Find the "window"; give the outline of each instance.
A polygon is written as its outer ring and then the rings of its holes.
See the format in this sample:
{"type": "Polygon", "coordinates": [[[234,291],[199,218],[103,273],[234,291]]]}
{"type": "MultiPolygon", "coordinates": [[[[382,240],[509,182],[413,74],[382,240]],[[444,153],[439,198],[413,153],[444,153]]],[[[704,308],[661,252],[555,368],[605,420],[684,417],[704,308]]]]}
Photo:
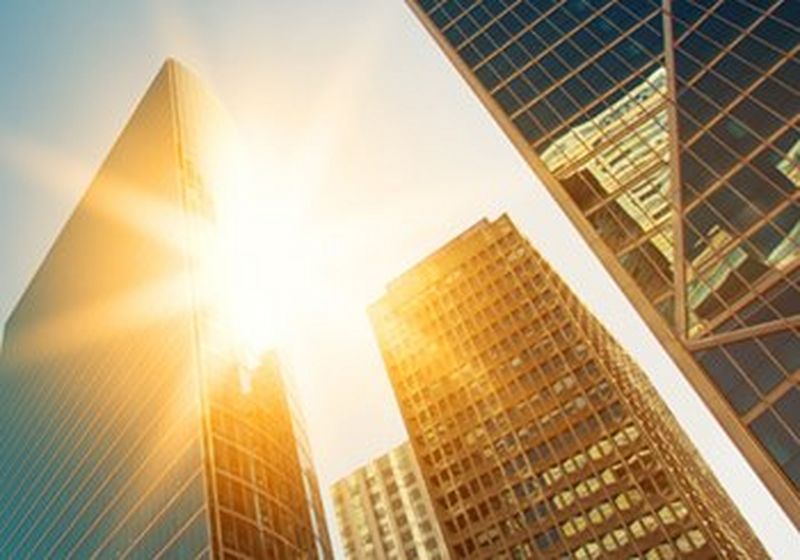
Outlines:
{"type": "Polygon", "coordinates": [[[774,413],[770,410],[767,410],[754,420],[751,425],[751,429],[761,443],[780,465],[788,463],[791,458],[800,453],[800,447],[783,425],[781,425],[774,413]]]}

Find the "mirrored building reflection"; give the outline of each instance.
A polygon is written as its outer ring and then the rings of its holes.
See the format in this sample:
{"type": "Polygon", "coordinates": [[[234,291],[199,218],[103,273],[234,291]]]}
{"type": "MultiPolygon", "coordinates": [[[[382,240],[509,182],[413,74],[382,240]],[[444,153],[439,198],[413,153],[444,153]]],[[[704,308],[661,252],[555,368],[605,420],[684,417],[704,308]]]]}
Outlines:
{"type": "Polygon", "coordinates": [[[793,521],[800,525],[800,396],[800,237],[800,186],[798,109],[800,105],[800,8],[792,0],[702,2],[695,0],[408,0],[411,7],[593,249],[793,521]]]}
{"type": "Polygon", "coordinates": [[[282,382],[283,368],[271,354],[255,369],[243,369],[217,310],[207,264],[215,233],[214,195],[225,186],[225,167],[234,134],[223,108],[196,77],[179,63],[169,59],[155,78],[5,324],[0,375],[0,558],[331,558],[331,554],[307,444],[282,382]],[[247,385],[238,381],[247,372],[247,385]]]}

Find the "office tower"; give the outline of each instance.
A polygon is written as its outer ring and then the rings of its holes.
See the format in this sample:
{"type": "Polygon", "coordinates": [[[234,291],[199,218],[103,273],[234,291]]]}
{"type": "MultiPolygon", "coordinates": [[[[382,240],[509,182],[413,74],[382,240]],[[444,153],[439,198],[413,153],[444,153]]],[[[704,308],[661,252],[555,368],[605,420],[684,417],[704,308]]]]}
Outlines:
{"type": "Polygon", "coordinates": [[[391,558],[401,560],[445,560],[449,557],[425,484],[411,446],[406,442],[336,482],[332,489],[337,520],[347,559],[353,560],[382,560],[391,558]]]}
{"type": "Polygon", "coordinates": [[[408,0],[412,8],[541,181],[587,241],[795,524],[800,524],[800,290],[799,130],[800,84],[800,11],[793,0],[699,2],[695,0],[408,0]]]}
{"type": "Polygon", "coordinates": [[[331,557],[327,537],[319,512],[319,499],[298,422],[288,429],[288,401],[276,379],[281,369],[273,357],[251,371],[241,366],[221,320],[208,267],[215,240],[215,195],[223,191],[232,133],[223,109],[194,75],[170,59],[158,73],[6,323],[0,378],[0,558],[178,558],[331,557]],[[230,379],[244,379],[237,394],[230,379]]]}
{"type": "Polygon", "coordinates": [[[644,558],[648,560],[678,558],[767,558],[762,546],[689,442],[642,372],[521,235],[505,215],[492,223],[483,219],[390,284],[384,297],[371,308],[371,317],[393,387],[450,553],[457,558],[644,558]]]}
{"type": "Polygon", "coordinates": [[[321,499],[303,422],[293,390],[285,375],[285,367],[274,352],[263,356],[257,368],[229,368],[211,379],[210,419],[214,460],[209,467],[213,472],[223,554],[224,558],[332,558],[321,499]]]}

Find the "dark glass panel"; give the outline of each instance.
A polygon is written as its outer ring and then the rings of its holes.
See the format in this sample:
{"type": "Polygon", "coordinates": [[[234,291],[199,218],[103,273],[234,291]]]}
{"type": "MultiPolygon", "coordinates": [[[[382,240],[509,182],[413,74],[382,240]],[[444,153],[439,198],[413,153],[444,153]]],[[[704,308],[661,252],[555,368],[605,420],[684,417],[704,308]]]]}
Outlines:
{"type": "Polygon", "coordinates": [[[740,372],[736,370],[731,362],[719,348],[698,353],[698,359],[706,372],[735,410],[740,414],[744,414],[754,406],[759,400],[757,395],[744,380],[740,372]]]}
{"type": "Polygon", "coordinates": [[[537,93],[530,85],[527,79],[522,76],[519,76],[511,81],[509,85],[510,88],[520,100],[523,105],[525,105],[536,97],[537,93]]]}
{"type": "Polygon", "coordinates": [[[590,57],[601,51],[604,46],[602,42],[595,37],[588,29],[587,27],[581,27],[572,37],[572,39],[578,47],[590,57]]]}
{"type": "Polygon", "coordinates": [[[678,48],[675,52],[675,63],[677,78],[678,91],[684,91],[686,83],[701,72],[703,68],[687,54],[678,48]]]}
{"type": "Polygon", "coordinates": [[[752,66],[747,64],[736,56],[726,55],[713,66],[713,70],[721,76],[743,90],[758,79],[761,75],[752,66]]]}
{"type": "Polygon", "coordinates": [[[564,77],[570,70],[552,53],[543,56],[539,63],[542,67],[553,80],[557,81],[564,77]]]}
{"type": "Polygon", "coordinates": [[[708,167],[702,163],[690,152],[684,152],[681,156],[681,176],[684,187],[684,204],[691,202],[698,194],[703,192],[713,181],[715,177],[708,167]]]}
{"type": "Polygon", "coordinates": [[[800,488],[800,454],[793,459],[787,463],[788,464],[782,467],[784,471],[796,487],[800,488]]]}
{"type": "Polygon", "coordinates": [[[445,36],[447,40],[453,47],[458,48],[463,42],[466,38],[462,30],[457,26],[452,26],[445,32],[445,36]]]}
{"type": "Polygon", "coordinates": [[[542,130],[527,113],[523,113],[514,120],[514,123],[528,142],[533,143],[542,136],[542,130]]]}
{"type": "Polygon", "coordinates": [[[767,410],[757,418],[750,425],[753,432],[761,443],[780,465],[786,464],[789,460],[800,452],[800,447],[785,428],[780,424],[774,413],[770,410],[767,410]]]}
{"type": "Polygon", "coordinates": [[[482,57],[472,44],[468,44],[461,48],[458,54],[468,67],[472,68],[476,66],[482,59],[482,57]]]}
{"type": "Polygon", "coordinates": [[[690,149],[696,157],[719,175],[723,175],[738,162],[738,158],[718,141],[709,135],[701,135],[692,145],[690,149]]]}
{"type": "Polygon", "coordinates": [[[740,32],[722,19],[715,17],[712,13],[711,17],[707,17],[694,33],[702,33],[704,37],[716,43],[723,45],[727,45],[740,36],[740,32]]]}
{"type": "Polygon", "coordinates": [[[522,35],[519,39],[520,44],[524,47],[532,58],[539,56],[547,48],[544,42],[540,39],[532,32],[528,31],[522,35]]]}
{"type": "Polygon", "coordinates": [[[651,57],[660,55],[664,49],[663,37],[660,31],[660,21],[661,15],[651,21],[646,25],[642,26],[631,34],[632,40],[649,52],[651,57]]]}
{"type": "Polygon", "coordinates": [[[501,52],[488,61],[486,65],[490,66],[501,81],[509,77],[515,70],[514,66],[510,60],[501,52]]]}
{"type": "Polygon", "coordinates": [[[779,80],[794,90],[795,92],[800,91],[800,64],[794,59],[786,59],[776,70],[774,76],[775,79],[779,80]]]}
{"type": "Polygon", "coordinates": [[[512,12],[505,13],[500,19],[500,21],[503,26],[511,35],[515,35],[519,33],[524,27],[524,21],[519,19],[516,13],[512,12]]]}
{"type": "Polygon", "coordinates": [[[800,367],[800,338],[795,331],[781,331],[775,333],[764,335],[758,340],[761,340],[775,359],[779,362],[788,373],[795,373],[800,367]]]}
{"type": "Polygon", "coordinates": [[[486,34],[491,38],[495,45],[501,46],[510,40],[511,36],[505,28],[498,22],[493,23],[495,24],[490,25],[486,31],[486,34]]]}
{"type": "Polygon", "coordinates": [[[719,53],[720,49],[709,41],[696,33],[692,33],[686,37],[684,41],[679,45],[678,49],[686,53],[692,57],[694,62],[704,63],[708,63],[719,53]]]}
{"type": "Polygon", "coordinates": [[[554,50],[555,54],[572,70],[579,68],[586,60],[586,56],[580,51],[576,47],[570,40],[567,40],[558,45],[554,50]]]}
{"type": "Polygon", "coordinates": [[[746,156],[761,143],[759,139],[750,132],[746,126],[736,119],[729,117],[723,117],[720,121],[711,128],[711,132],[715,135],[717,139],[734,152],[741,156],[746,156]]]}
{"type": "Polygon", "coordinates": [[[693,86],[708,100],[720,107],[724,107],[740,95],[739,91],[715,74],[711,73],[705,73],[693,86]]]}
{"type": "Polygon", "coordinates": [[[553,83],[551,78],[541,68],[535,65],[526,70],[524,73],[529,82],[537,92],[543,91],[553,83]]]}
{"type": "Polygon", "coordinates": [[[508,88],[502,88],[495,93],[494,97],[506,114],[511,114],[521,107],[520,106],[519,102],[508,88]]]}
{"type": "Polygon", "coordinates": [[[766,69],[772,66],[780,57],[780,53],[749,36],[745,36],[742,40],[733,47],[732,52],[757,68],[766,69]]]}
{"type": "Polygon", "coordinates": [[[619,31],[616,26],[612,25],[608,20],[606,16],[601,16],[589,21],[587,28],[603,45],[607,45],[620,35],[619,31]]]}
{"type": "Polygon", "coordinates": [[[736,195],[735,191],[726,185],[722,185],[708,197],[707,202],[719,215],[724,217],[727,222],[737,231],[743,231],[753,224],[759,218],[759,214],[755,211],[753,207],[740,197],[736,195]]]}
{"type": "Polygon", "coordinates": [[[583,69],[582,69],[578,75],[593,91],[598,97],[611,89],[614,85],[607,75],[594,65],[590,65],[583,69]]]}
{"type": "Polygon", "coordinates": [[[558,88],[550,93],[546,98],[550,105],[559,115],[562,122],[568,121],[571,118],[580,110],[568,96],[567,96],[562,88],[558,88]]]}
{"type": "Polygon", "coordinates": [[[731,111],[740,121],[763,138],[767,138],[777,130],[782,124],[772,113],[768,111],[761,105],[754,102],[749,98],[745,98],[740,101],[731,111]]]}
{"type": "Polygon", "coordinates": [[[779,115],[789,120],[794,119],[800,111],[800,96],[776,81],[768,78],[757,88],[753,91],[753,97],[765,105],[779,115]]]}
{"type": "Polygon", "coordinates": [[[548,131],[551,131],[557,128],[561,122],[557,115],[552,110],[543,100],[531,107],[530,114],[536,119],[538,123],[548,131]]]}
{"type": "Polygon", "coordinates": [[[750,165],[745,165],[730,178],[729,183],[738,193],[743,199],[754,205],[763,212],[767,212],[773,209],[773,208],[784,199],[777,190],[765,182],[764,178],[757,174],[750,165]]]}
{"type": "Polygon", "coordinates": [[[585,107],[594,101],[596,97],[583,81],[577,76],[575,76],[564,83],[562,86],[563,91],[568,95],[581,107],[585,107]]]}
{"type": "Polygon", "coordinates": [[[765,395],[785,378],[781,372],[757,343],[751,340],[744,340],[726,345],[725,349],[745,374],[749,377],[751,382],[765,395]]]}
{"type": "Polygon", "coordinates": [[[757,25],[752,33],[773,47],[781,49],[785,52],[791,52],[794,47],[800,42],[800,34],[794,29],[773,17],[768,17],[757,25]]]}
{"type": "Polygon", "coordinates": [[[495,44],[490,40],[488,36],[484,34],[480,34],[474,40],[472,44],[475,48],[482,58],[484,58],[492,54],[497,48],[495,44]]]}
{"type": "Polygon", "coordinates": [[[725,18],[728,22],[732,22],[744,28],[749,26],[761,15],[759,11],[748,6],[746,2],[742,2],[738,0],[728,0],[721,3],[716,9],[716,13],[721,17],[725,18]]]}
{"type": "Polygon", "coordinates": [[[775,403],[774,407],[777,413],[790,428],[793,432],[796,438],[800,438],[800,389],[793,387],[775,403]]]}
{"type": "Polygon", "coordinates": [[[460,29],[465,38],[471,37],[478,32],[479,28],[476,24],[471,17],[462,17],[456,25],[460,29]]]}
{"type": "Polygon", "coordinates": [[[551,45],[557,42],[562,37],[562,32],[558,29],[546,18],[542,20],[533,27],[532,30],[537,36],[541,40],[546,44],[551,45]]]}
{"type": "Polygon", "coordinates": [[[500,83],[500,79],[493,70],[491,66],[487,64],[482,66],[475,71],[475,75],[487,90],[492,90],[500,83]]]}

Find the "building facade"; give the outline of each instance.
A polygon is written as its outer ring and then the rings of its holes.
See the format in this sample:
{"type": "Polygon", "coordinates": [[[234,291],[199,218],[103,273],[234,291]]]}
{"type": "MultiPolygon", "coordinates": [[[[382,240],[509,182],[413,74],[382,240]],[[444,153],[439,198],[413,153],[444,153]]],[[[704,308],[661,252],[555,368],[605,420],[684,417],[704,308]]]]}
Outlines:
{"type": "Polygon", "coordinates": [[[450,552],[455,558],[644,558],[648,560],[678,558],[767,558],[759,542],[641,371],[524,238],[505,215],[494,222],[482,220],[390,284],[384,297],[371,308],[371,317],[388,372],[450,552]]]}
{"type": "Polygon", "coordinates": [[[210,413],[212,461],[208,467],[212,473],[216,521],[220,529],[222,558],[250,558],[279,560],[293,558],[332,558],[320,493],[301,416],[291,386],[287,384],[285,367],[275,352],[263,356],[256,368],[229,368],[213,378],[210,384],[210,413]]]}
{"type": "Polygon", "coordinates": [[[800,186],[798,110],[800,106],[800,11],[792,0],[699,2],[695,0],[408,0],[411,7],[602,261],[795,524],[800,524],[800,286],[800,186]]]}
{"type": "Polygon", "coordinates": [[[0,370],[0,558],[107,557],[138,558],[331,558],[330,548],[319,508],[319,495],[298,423],[289,428],[289,404],[277,378],[281,370],[273,357],[249,374],[240,365],[213,301],[214,283],[206,277],[209,249],[214,239],[214,193],[225,186],[222,169],[232,134],[224,109],[191,72],[169,59],[158,73],[6,323],[0,370]],[[246,373],[253,383],[234,391],[230,380],[246,373]]]}
{"type": "Polygon", "coordinates": [[[410,444],[405,443],[367,464],[334,484],[332,490],[336,516],[346,556],[350,560],[447,560],[449,556],[422,475],[410,444]]]}

